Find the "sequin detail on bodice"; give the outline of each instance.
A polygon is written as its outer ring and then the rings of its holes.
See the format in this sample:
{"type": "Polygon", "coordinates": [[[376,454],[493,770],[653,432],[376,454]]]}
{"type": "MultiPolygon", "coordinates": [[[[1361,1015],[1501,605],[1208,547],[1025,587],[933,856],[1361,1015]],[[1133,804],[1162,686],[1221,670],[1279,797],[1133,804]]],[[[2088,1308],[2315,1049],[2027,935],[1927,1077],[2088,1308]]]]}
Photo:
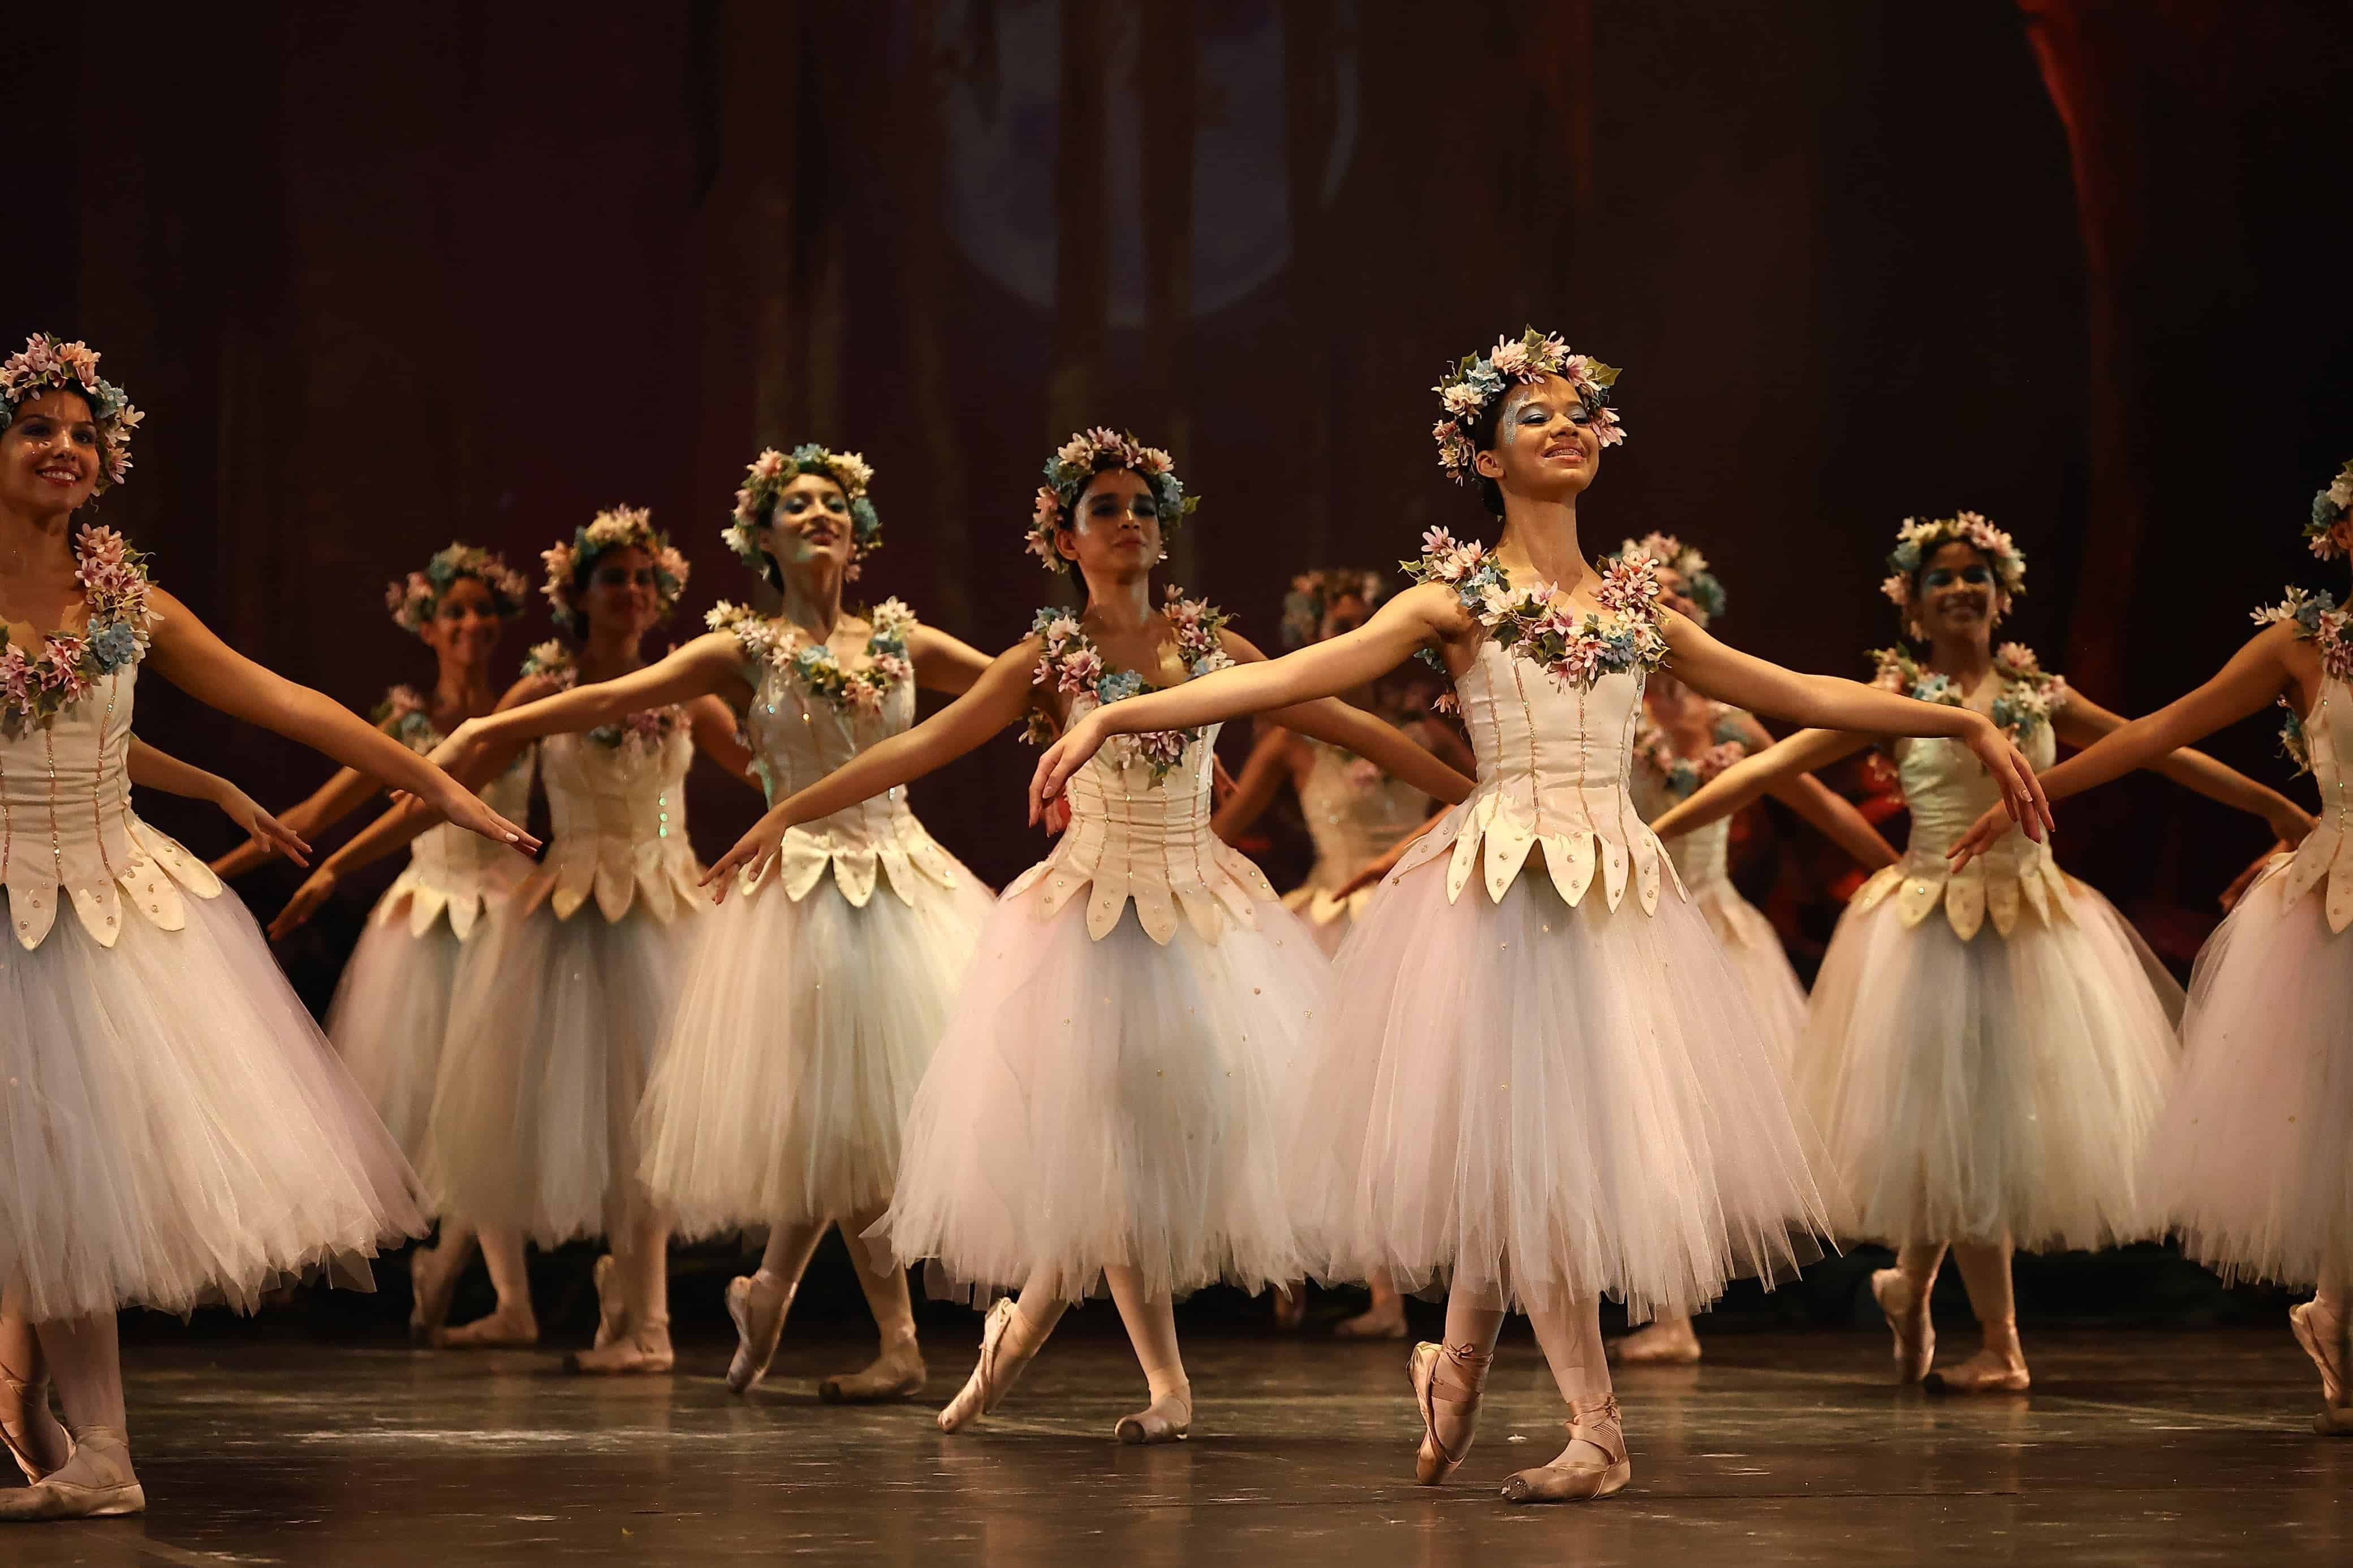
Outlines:
{"type": "Polygon", "coordinates": [[[223,886],[200,859],[138,818],[132,809],[127,768],[137,668],[135,662],[100,678],[79,698],[48,719],[12,737],[0,735],[0,886],[5,886],[9,930],[26,950],[38,946],[53,928],[61,901],[69,901],[81,926],[101,947],[112,948],[132,912],[164,931],[179,931],[186,920],[181,892],[211,900],[223,886]]]}
{"type": "Polygon", "coordinates": [[[1605,673],[1588,689],[1576,689],[1490,639],[1480,644],[1473,662],[1455,684],[1459,707],[1477,760],[1477,790],[1401,858],[1395,877],[1451,852],[1447,894],[1451,901],[1478,872],[1490,900],[1502,901],[1534,850],[1542,847],[1546,871],[1564,901],[1576,907],[1599,879],[1608,909],[1615,911],[1630,886],[1644,914],[1654,912],[1663,883],[1672,882],[1679,897],[1688,897],[1665,849],[1636,809],[1629,791],[1632,737],[1641,699],[1642,676],[1632,672],[1605,673]]]}
{"type": "Polygon", "coordinates": [[[550,808],[551,832],[545,860],[521,889],[522,908],[528,910],[548,898],[557,917],[569,919],[591,895],[607,921],[621,921],[638,897],[658,921],[701,909],[700,868],[687,837],[684,779],[694,752],[691,732],[682,712],[668,732],[650,742],[625,738],[617,746],[587,734],[558,734],[540,742],[540,773],[550,808]]]}
{"type": "MultiPolygon", "coordinates": [[[[1276,900],[1275,889],[1255,865],[1210,832],[1214,744],[1219,726],[1211,726],[1187,745],[1179,760],[1155,781],[1151,764],[1130,748],[1105,746],[1066,783],[1071,821],[1048,857],[1008,887],[1008,901],[1043,883],[1039,919],[1050,919],[1083,889],[1088,891],[1087,929],[1094,941],[1109,934],[1132,900],[1141,926],[1155,942],[1165,944],[1176,933],[1179,910],[1204,942],[1219,942],[1229,921],[1255,929],[1257,902],[1276,900]]],[[[1074,701],[1070,718],[1074,721],[1095,706],[1091,697],[1074,701]]]]}
{"type": "MultiPolygon", "coordinates": [[[[917,703],[913,680],[901,679],[883,695],[877,709],[839,704],[813,691],[792,671],[789,654],[806,637],[781,623],[768,623],[784,636],[776,645],[785,657],[768,657],[757,634],[737,633],[751,658],[743,673],[755,689],[745,723],[766,797],[772,805],[831,773],[873,745],[910,728],[917,703]]],[[[749,893],[774,880],[795,903],[806,898],[830,868],[837,886],[852,907],[865,907],[881,878],[902,902],[912,906],[923,882],[953,889],[961,883],[961,868],[913,816],[903,787],[894,787],[826,817],[787,829],[769,878],[742,883],[749,893]]]]}
{"type": "MultiPolygon", "coordinates": [[[[533,861],[515,849],[446,822],[426,831],[411,843],[409,861],[377,904],[371,917],[377,923],[405,922],[412,936],[422,936],[446,913],[453,934],[462,942],[473,934],[485,910],[510,896],[533,870],[533,861]]],[[[478,793],[486,805],[511,821],[521,822],[527,814],[537,751],[529,747],[500,775],[478,793]]],[[[428,753],[445,739],[428,721],[418,721],[396,735],[419,754],[428,753]]]]}
{"type": "Polygon", "coordinates": [[[1311,754],[1306,775],[1297,785],[1302,812],[1317,857],[1304,882],[1283,896],[1283,903],[1314,924],[1325,925],[1345,916],[1352,919],[1373,896],[1376,889],[1365,888],[1345,899],[1335,898],[1335,891],[1424,821],[1432,805],[1429,796],[1346,750],[1318,740],[1303,739],[1311,754]]]}
{"type": "Polygon", "coordinates": [[[2291,902],[2325,885],[2325,913],[2332,931],[2342,932],[2353,924],[2353,682],[2324,674],[2318,699],[2302,722],[2306,759],[2320,795],[2315,827],[2295,852],[2288,868],[2284,895],[2291,902]]]}

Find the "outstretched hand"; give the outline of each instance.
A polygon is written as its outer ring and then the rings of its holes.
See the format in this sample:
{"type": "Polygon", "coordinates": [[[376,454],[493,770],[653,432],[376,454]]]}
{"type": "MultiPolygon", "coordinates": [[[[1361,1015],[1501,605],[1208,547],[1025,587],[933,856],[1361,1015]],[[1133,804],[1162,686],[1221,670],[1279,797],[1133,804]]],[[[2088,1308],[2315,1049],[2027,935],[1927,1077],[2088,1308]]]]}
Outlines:
{"type": "Polygon", "coordinates": [[[2001,788],[2003,813],[2032,840],[2042,841],[2055,826],[2045,792],[2030,762],[2007,734],[1989,721],[1975,727],[1966,742],[2001,788]]]}
{"type": "Polygon", "coordinates": [[[303,882],[267,928],[267,934],[272,942],[281,941],[307,923],[333,893],[339,879],[331,868],[322,865],[303,882]]]}
{"type": "Polygon", "coordinates": [[[504,844],[529,855],[542,847],[538,839],[490,807],[474,794],[451,781],[443,799],[436,805],[448,822],[497,843],[504,844]]]}
{"type": "Polygon", "coordinates": [[[1395,868],[1411,844],[1417,841],[1414,837],[1401,840],[1368,863],[1355,876],[1343,884],[1333,895],[1335,900],[1345,900],[1356,892],[1380,884],[1395,868]]]}
{"type": "Polygon", "coordinates": [[[240,790],[230,784],[215,804],[247,834],[254,846],[265,854],[282,854],[296,866],[307,868],[310,846],[293,830],[240,790]]]}
{"type": "Polygon", "coordinates": [[[1040,822],[1049,803],[1060,797],[1069,779],[1093,756],[1108,738],[1107,729],[1098,721],[1103,709],[1097,709],[1077,721],[1046,749],[1035,769],[1029,790],[1029,820],[1033,826],[1040,822]]]}
{"type": "Polygon", "coordinates": [[[748,872],[748,880],[755,881],[765,876],[776,859],[788,826],[773,811],[764,815],[723,856],[705,871],[700,885],[712,889],[712,903],[723,903],[726,892],[739,873],[748,872]]]}
{"type": "Polygon", "coordinates": [[[1950,871],[1957,872],[1976,858],[1985,853],[2014,826],[2005,806],[1993,806],[1989,808],[1947,852],[1950,871]]]}

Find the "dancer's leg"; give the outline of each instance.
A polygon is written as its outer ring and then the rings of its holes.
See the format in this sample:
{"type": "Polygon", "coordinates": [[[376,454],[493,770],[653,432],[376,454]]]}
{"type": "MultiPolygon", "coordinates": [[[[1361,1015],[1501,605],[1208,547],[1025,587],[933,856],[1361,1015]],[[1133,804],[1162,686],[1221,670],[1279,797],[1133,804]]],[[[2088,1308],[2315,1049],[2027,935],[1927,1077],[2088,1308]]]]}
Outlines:
{"type": "Polygon", "coordinates": [[[467,1349],[524,1348],[536,1344],[539,1333],[530,1293],[522,1233],[504,1226],[481,1226],[476,1234],[497,1299],[493,1311],[485,1317],[441,1333],[437,1342],[446,1347],[467,1349]]]}
{"type": "Polygon", "coordinates": [[[1945,1243],[1914,1243],[1899,1247],[1894,1268],[1873,1272],[1870,1283],[1873,1295],[1882,1309],[1893,1334],[1900,1383],[1922,1382],[1933,1363],[1936,1343],[1929,1301],[1946,1250],[1945,1243]]]}
{"type": "Polygon", "coordinates": [[[442,1332],[457,1283],[474,1250],[476,1237],[472,1226],[462,1218],[448,1215],[442,1220],[438,1244],[429,1247],[420,1244],[411,1250],[409,1263],[413,1299],[409,1324],[413,1343],[433,1344],[442,1332]]]}
{"type": "Polygon", "coordinates": [[[674,1353],[669,1331],[667,1255],[670,1228],[670,1215],[644,1194],[632,1194],[624,1209],[624,1219],[613,1251],[614,1266],[628,1315],[628,1334],[615,1342],[566,1357],[568,1369],[582,1373],[662,1373],[674,1367],[674,1353]]]}
{"type": "Polygon", "coordinates": [[[111,1312],[79,1319],[47,1321],[36,1328],[75,1447],[70,1459],[39,1484],[0,1495],[0,1521],[94,1517],[142,1511],[145,1500],[131,1463],[115,1315],[111,1312]]]}
{"type": "Polygon", "coordinates": [[[63,1466],[71,1455],[69,1435],[51,1411],[49,1374],[35,1327],[26,1320],[0,1312],[0,1445],[5,1445],[28,1481],[36,1481],[63,1466]]]}
{"type": "Polygon", "coordinates": [[[908,1397],[921,1393],[927,1376],[918,1342],[906,1271],[884,1252],[880,1252],[864,1238],[883,1215],[882,1206],[850,1215],[842,1228],[860,1283],[876,1323],[881,1346],[877,1359],[861,1372],[828,1378],[819,1384],[819,1398],[829,1403],[868,1403],[908,1397]]]}
{"type": "Polygon", "coordinates": [[[1610,1358],[1623,1364],[1691,1364],[1700,1361],[1702,1352],[1690,1314],[1659,1314],[1648,1325],[1617,1340],[1609,1346],[1610,1358]]]}
{"type": "Polygon", "coordinates": [[[806,1268],[831,1221],[821,1220],[772,1224],[760,1264],[754,1274],[733,1279],[726,1292],[727,1307],[738,1331],[739,1343],[725,1378],[730,1390],[741,1394],[763,1381],[780,1341],[782,1328],[806,1268]]]}
{"type": "Polygon", "coordinates": [[[995,1408],[1013,1386],[1067,1309],[1067,1300],[1040,1276],[1033,1276],[1016,1300],[998,1300],[987,1319],[979,1358],[965,1384],[937,1416],[942,1431],[955,1432],[995,1408]]]}
{"type": "Polygon", "coordinates": [[[1192,1407],[1188,1380],[1184,1368],[1173,1317],[1173,1300],[1169,1295],[1148,1296],[1139,1272],[1131,1267],[1116,1266],[1105,1269],[1106,1282],[1148,1383],[1149,1405],[1144,1412],[1122,1418],[1114,1430],[1121,1443],[1134,1445],[1156,1444],[1181,1440],[1187,1436],[1192,1407]]]}
{"type": "Polygon", "coordinates": [[[2353,1343],[2348,1343],[2348,1310],[2353,1310],[2353,1248],[2341,1239],[2324,1259],[2319,1287],[2312,1301],[2291,1309],[2291,1325],[2296,1338],[2321,1373],[2323,1405],[2315,1420],[2315,1429],[2325,1436],[2353,1435],[2353,1343]]]}
{"type": "Polygon", "coordinates": [[[1425,1427],[1417,1455],[1417,1479],[1423,1485],[1438,1484],[1448,1478],[1466,1456],[1475,1434],[1480,1400],[1504,1315],[1502,1310],[1473,1305],[1457,1294],[1449,1296],[1443,1343],[1419,1342],[1409,1356],[1409,1375],[1425,1427]]]}
{"type": "Polygon", "coordinates": [[[2013,1247],[2007,1238],[1998,1242],[1955,1242],[1951,1252],[1981,1326],[1982,1346],[1977,1353],[1948,1372],[1934,1374],[1935,1389],[1947,1393],[2021,1392],[2031,1384],[2028,1370],[2018,1338],[2011,1270],[2013,1247]]]}
{"type": "Polygon", "coordinates": [[[1401,1295],[1388,1279],[1377,1274],[1367,1281],[1371,1299],[1367,1310],[1335,1325],[1334,1331],[1339,1337],[1397,1340],[1405,1338],[1408,1327],[1401,1295]]]}
{"type": "Polygon", "coordinates": [[[1529,1317],[1557,1386],[1570,1410],[1569,1442],[1549,1464],[1512,1476],[1504,1490],[1507,1501],[1546,1502],[1597,1500],[1620,1490],[1630,1478],[1630,1468],[1599,1321],[1598,1295],[1532,1308],[1529,1317]]]}

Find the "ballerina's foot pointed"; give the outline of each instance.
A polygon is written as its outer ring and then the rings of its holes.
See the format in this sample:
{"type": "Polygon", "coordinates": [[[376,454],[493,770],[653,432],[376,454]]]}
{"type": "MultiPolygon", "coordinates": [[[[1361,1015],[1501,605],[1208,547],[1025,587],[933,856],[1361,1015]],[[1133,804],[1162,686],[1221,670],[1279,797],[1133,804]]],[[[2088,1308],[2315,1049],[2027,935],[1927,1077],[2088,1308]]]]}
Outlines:
{"type": "Polygon", "coordinates": [[[1548,1465],[1515,1473],[1505,1481],[1503,1499],[1516,1505],[1597,1500],[1622,1489],[1630,1480],[1630,1467],[1616,1400],[1610,1395],[1592,1405],[1572,1405],[1574,1419],[1568,1424],[1569,1442],[1548,1465]]]}
{"type": "Polygon", "coordinates": [[[1189,1384],[1184,1384],[1155,1399],[1145,1411],[1121,1418],[1115,1426],[1115,1436],[1122,1445],[1146,1446],[1183,1441],[1188,1436],[1191,1410],[1189,1384]]]}
{"type": "Polygon", "coordinates": [[[2321,1374],[2324,1415],[2335,1411],[2348,1423],[2353,1423],[2353,1409],[2348,1409],[2348,1342],[2346,1322],[2327,1311],[2317,1299],[2289,1309],[2292,1332],[2321,1374]]]}
{"type": "Polygon", "coordinates": [[[413,1249],[408,1262],[412,1289],[412,1310],[408,1321],[411,1343],[419,1346],[435,1345],[443,1331],[454,1290],[456,1269],[443,1267],[441,1248],[419,1246],[413,1249]]]}
{"type": "Polygon", "coordinates": [[[2029,1371],[2021,1357],[1981,1350],[1954,1368],[1934,1373],[1924,1380],[1924,1386],[1931,1393],[1949,1394],[2027,1392],[2031,1384],[2029,1371]]]}
{"type": "Polygon", "coordinates": [[[1611,1360],[1626,1365],[1688,1365],[1700,1362],[1703,1351],[1689,1320],[1678,1320],[1667,1322],[1656,1322],[1614,1341],[1608,1349],[1611,1360]]]}
{"type": "Polygon", "coordinates": [[[599,1257],[593,1268],[592,1276],[598,1300],[599,1321],[593,1344],[596,1349],[603,1351],[626,1337],[628,1331],[628,1317],[626,1300],[618,1282],[617,1259],[609,1253],[599,1257]]]}
{"type": "Polygon", "coordinates": [[[72,1442],[67,1431],[52,1413],[47,1381],[26,1384],[12,1378],[0,1378],[5,1395],[0,1395],[0,1447],[5,1447],[29,1483],[37,1483],[65,1466],[72,1457],[72,1442]]]}
{"type": "Polygon", "coordinates": [[[1883,1311],[1894,1340],[1894,1354],[1901,1384],[1917,1384],[1926,1378],[1935,1355],[1935,1334],[1926,1297],[1902,1270],[1891,1268],[1875,1271],[1871,1278],[1871,1291],[1883,1311]]]}
{"type": "Polygon", "coordinates": [[[574,1373],[594,1375],[653,1375],[670,1373],[674,1365],[674,1354],[666,1321],[649,1324],[610,1345],[573,1353],[565,1358],[565,1368],[574,1373]]]}
{"type": "Polygon", "coordinates": [[[1420,1485],[1437,1485],[1450,1478],[1467,1455],[1475,1434],[1481,1395],[1493,1356],[1467,1346],[1445,1345],[1425,1342],[1416,1345],[1409,1356],[1409,1376],[1424,1428],[1416,1457],[1416,1480],[1420,1485]]]}
{"type": "Polygon", "coordinates": [[[104,1427],[84,1427],[73,1433],[74,1457],[54,1473],[28,1487],[0,1493],[0,1522],[28,1522],[121,1516],[144,1511],[145,1497],[131,1465],[126,1437],[120,1431],[104,1427]]]}
{"type": "Polygon", "coordinates": [[[911,1332],[902,1342],[888,1346],[871,1364],[859,1372],[829,1377],[821,1382],[818,1388],[820,1401],[830,1404],[885,1403],[920,1395],[927,1381],[927,1369],[911,1332]]]}
{"type": "Polygon", "coordinates": [[[437,1331],[431,1342],[441,1348],[464,1350],[527,1349],[537,1345],[540,1331],[534,1315],[527,1303],[512,1308],[502,1305],[488,1315],[459,1327],[437,1331]]]}
{"type": "Polygon", "coordinates": [[[782,1328],[796,1291],[794,1287],[778,1285],[762,1274],[733,1279],[725,1293],[726,1305],[738,1334],[738,1344],[725,1377],[730,1391],[744,1394],[764,1380],[780,1341],[782,1328]]]}
{"type": "Polygon", "coordinates": [[[1036,1349],[1011,1342],[1018,1311],[1013,1300],[1000,1300],[987,1316],[978,1361],[963,1387],[937,1416],[937,1424],[944,1432],[958,1432],[994,1410],[1018,1379],[1036,1349]]]}

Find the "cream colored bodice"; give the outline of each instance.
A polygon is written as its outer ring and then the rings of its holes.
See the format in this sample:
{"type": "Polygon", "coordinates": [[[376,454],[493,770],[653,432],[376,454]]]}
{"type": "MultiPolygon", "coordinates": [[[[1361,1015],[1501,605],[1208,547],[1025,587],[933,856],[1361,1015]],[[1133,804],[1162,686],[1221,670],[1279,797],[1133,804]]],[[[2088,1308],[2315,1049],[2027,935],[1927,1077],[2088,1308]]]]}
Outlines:
{"type": "Polygon", "coordinates": [[[1475,660],[1457,682],[1458,703],[1477,759],[1478,788],[1400,859],[1396,877],[1451,851],[1448,894],[1454,900],[1477,871],[1491,900],[1502,900],[1534,850],[1542,846],[1546,871],[1564,901],[1576,907],[1599,879],[1608,908],[1615,911],[1630,886],[1641,911],[1653,912],[1664,883],[1688,897],[1666,851],[1636,808],[1629,791],[1633,731],[1641,703],[1642,680],[1632,673],[1604,674],[1589,690],[1577,690],[1490,639],[1480,643],[1475,660]]]}
{"type": "Polygon", "coordinates": [[[569,919],[592,894],[607,921],[619,921],[639,897],[659,921],[703,907],[700,868],[687,837],[684,783],[694,745],[682,710],[668,733],[651,741],[625,737],[617,746],[588,734],[555,734],[540,742],[540,773],[550,807],[551,833],[544,862],[524,882],[521,894],[526,910],[548,897],[558,918],[569,919]]]}
{"type": "MultiPolygon", "coordinates": [[[[1210,830],[1214,744],[1219,726],[1210,726],[1156,782],[1150,764],[1117,737],[1074,774],[1065,787],[1072,818],[1046,860],[1026,872],[1005,891],[1008,901],[1043,882],[1040,919],[1051,918],[1083,889],[1088,891],[1087,922],[1090,937],[1099,941],[1116,926],[1124,907],[1133,900],[1139,922],[1155,942],[1166,944],[1176,934],[1179,910],[1203,941],[1216,942],[1229,921],[1254,929],[1257,903],[1276,900],[1272,886],[1252,862],[1218,839],[1210,830]]],[[[1071,709],[1073,721],[1095,706],[1083,697],[1071,709]]]]}
{"type": "Polygon", "coordinates": [[[2284,895],[2290,902],[2325,885],[2325,912],[2332,931],[2341,932],[2353,923],[2353,682],[2324,675],[2319,699],[2302,722],[2308,762],[2321,797],[2315,828],[2297,848],[2290,863],[2284,895]]]}
{"type": "MultiPolygon", "coordinates": [[[[744,674],[754,689],[746,725],[767,799],[772,805],[828,775],[875,743],[903,731],[913,724],[916,703],[913,681],[903,679],[882,696],[879,709],[843,708],[810,689],[789,668],[789,653],[798,641],[786,640],[784,658],[759,657],[747,663],[744,674]]],[[[920,881],[953,889],[962,880],[959,866],[926,831],[910,808],[903,787],[894,787],[824,818],[789,828],[783,839],[772,878],[796,903],[808,895],[830,868],[836,885],[852,906],[864,907],[881,877],[902,901],[913,905],[920,881]]],[[[797,628],[786,628],[786,639],[802,637],[797,628]]],[[[747,892],[765,884],[746,881],[747,892]]]]}
{"type": "MultiPolygon", "coordinates": [[[[380,924],[404,919],[412,935],[422,936],[446,912],[453,933],[461,942],[471,936],[484,910],[511,895],[533,871],[533,862],[521,852],[446,822],[424,832],[411,845],[409,861],[376,906],[372,918],[380,924]]],[[[506,771],[479,792],[481,799],[501,816],[519,823],[528,812],[536,747],[527,749],[506,771]]],[[[411,749],[427,753],[445,738],[427,724],[420,724],[414,738],[403,737],[411,749]]]]}
{"type": "Polygon", "coordinates": [[[127,768],[137,664],[96,679],[88,691],[48,721],[13,737],[0,735],[0,886],[5,886],[8,925],[22,948],[34,949],[49,934],[62,902],[69,902],[82,928],[104,948],[114,946],[126,919],[142,918],[164,931],[185,928],[184,892],[206,900],[218,896],[223,886],[206,866],[172,839],[141,821],[132,810],[127,768]]]}

